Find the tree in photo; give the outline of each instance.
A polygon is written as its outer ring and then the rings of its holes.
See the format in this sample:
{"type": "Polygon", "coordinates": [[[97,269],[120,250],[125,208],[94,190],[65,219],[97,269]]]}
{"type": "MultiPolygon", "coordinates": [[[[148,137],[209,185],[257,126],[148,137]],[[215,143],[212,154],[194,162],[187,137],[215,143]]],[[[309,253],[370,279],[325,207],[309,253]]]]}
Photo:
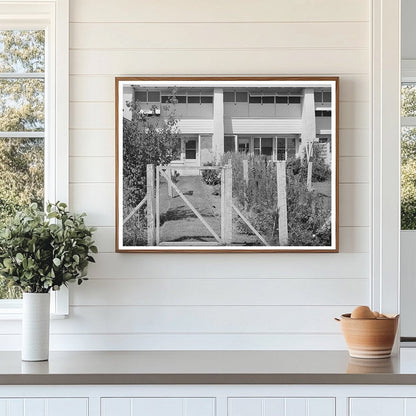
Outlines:
{"type": "MultiPolygon", "coordinates": [[[[178,124],[178,120],[173,112],[169,112],[169,106],[165,106],[166,117],[161,117],[156,114],[156,107],[152,113],[144,112],[139,101],[126,103],[132,112],[131,120],[124,119],[123,128],[123,198],[124,202],[123,213],[126,217],[146,196],[146,170],[148,164],[159,165],[166,165],[179,157],[180,142],[178,124]]],[[[125,245],[138,245],[140,240],[145,239],[144,233],[145,229],[143,215],[139,215],[139,219],[135,224],[132,220],[124,229],[125,245]]]]}

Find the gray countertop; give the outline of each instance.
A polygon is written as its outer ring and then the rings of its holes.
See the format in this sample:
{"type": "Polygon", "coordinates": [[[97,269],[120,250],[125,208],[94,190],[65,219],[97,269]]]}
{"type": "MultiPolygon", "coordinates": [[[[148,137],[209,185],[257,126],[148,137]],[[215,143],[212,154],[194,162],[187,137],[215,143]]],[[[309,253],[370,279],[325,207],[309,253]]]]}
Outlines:
{"type": "Polygon", "coordinates": [[[0,385],[91,384],[416,384],[416,349],[402,349],[400,354],[388,359],[378,359],[374,360],[349,358],[347,351],[115,351],[51,352],[49,362],[21,362],[20,352],[0,352],[0,385]]]}

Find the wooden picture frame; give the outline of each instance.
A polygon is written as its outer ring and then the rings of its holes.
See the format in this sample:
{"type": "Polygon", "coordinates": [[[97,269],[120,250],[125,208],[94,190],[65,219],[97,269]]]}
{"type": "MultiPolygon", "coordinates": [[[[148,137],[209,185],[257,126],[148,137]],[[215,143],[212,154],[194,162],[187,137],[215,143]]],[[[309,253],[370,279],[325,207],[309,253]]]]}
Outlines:
{"type": "Polygon", "coordinates": [[[116,77],[115,82],[116,130],[116,252],[258,253],[273,252],[338,252],[338,183],[339,77],[116,77]]]}

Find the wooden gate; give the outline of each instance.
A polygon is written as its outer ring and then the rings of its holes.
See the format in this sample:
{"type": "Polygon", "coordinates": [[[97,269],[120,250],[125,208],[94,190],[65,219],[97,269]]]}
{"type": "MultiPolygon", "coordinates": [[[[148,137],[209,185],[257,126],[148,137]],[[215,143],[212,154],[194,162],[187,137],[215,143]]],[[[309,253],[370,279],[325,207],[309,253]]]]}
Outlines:
{"type": "MultiPolygon", "coordinates": [[[[228,246],[232,244],[233,235],[232,230],[233,212],[235,212],[265,247],[270,245],[266,240],[255,228],[237,206],[233,203],[232,194],[232,165],[218,166],[173,166],[169,165],[156,167],[152,164],[148,164],[146,179],[147,183],[146,196],[129,214],[123,221],[124,225],[141,208],[146,204],[147,230],[147,246],[176,245],[196,245],[200,246],[207,245],[221,245],[228,246]],[[214,170],[220,171],[221,185],[220,234],[216,232],[187,197],[179,188],[172,179],[172,173],[176,170],[186,170],[186,169],[199,171],[214,170]],[[166,179],[168,196],[171,199],[175,193],[179,196],[214,239],[214,242],[162,242],[160,236],[161,221],[160,202],[160,178],[166,179]]],[[[282,226],[286,219],[286,212],[279,207],[279,228],[286,231],[281,236],[287,243],[287,227],[282,226]]],[[[278,179],[281,175],[279,171],[285,172],[285,163],[278,163],[278,179]]],[[[284,187],[279,180],[280,184],[280,189],[279,196],[284,187]]],[[[283,198],[286,199],[285,193],[283,198]]]]}
{"type": "Polygon", "coordinates": [[[193,213],[215,240],[215,242],[186,242],[186,245],[230,245],[232,241],[232,171],[229,165],[221,167],[215,166],[183,166],[179,167],[165,166],[157,166],[155,170],[153,165],[148,165],[148,169],[152,169],[155,174],[148,176],[148,195],[154,195],[151,208],[147,210],[148,218],[148,231],[153,227],[155,231],[148,234],[148,245],[183,245],[183,243],[172,242],[166,243],[160,241],[160,179],[164,177],[168,186],[168,197],[172,199],[174,192],[178,195],[193,213]],[[176,170],[188,170],[186,169],[202,171],[205,170],[219,170],[221,179],[221,212],[220,219],[221,227],[220,235],[216,232],[186,196],[179,188],[172,179],[172,173],[176,170]],[[150,189],[152,183],[155,183],[155,190],[150,189]]]}

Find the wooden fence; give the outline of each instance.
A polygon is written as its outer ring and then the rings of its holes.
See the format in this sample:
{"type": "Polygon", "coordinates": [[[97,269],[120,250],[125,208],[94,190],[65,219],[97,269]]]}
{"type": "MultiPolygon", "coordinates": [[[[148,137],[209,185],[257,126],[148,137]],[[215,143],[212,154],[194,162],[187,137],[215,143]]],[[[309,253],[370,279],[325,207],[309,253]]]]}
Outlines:
{"type": "MultiPolygon", "coordinates": [[[[211,243],[188,242],[184,245],[222,245],[228,246],[232,244],[233,236],[233,211],[242,220],[256,237],[266,246],[270,245],[238,207],[233,203],[232,192],[233,183],[232,168],[230,164],[222,166],[188,166],[174,167],[169,165],[156,167],[152,164],[147,164],[146,179],[146,196],[126,217],[123,221],[124,225],[131,219],[133,215],[146,205],[147,231],[147,246],[172,245],[183,245],[185,243],[162,242],[160,235],[160,178],[166,179],[168,197],[172,198],[175,193],[179,196],[212,236],[215,241],[211,243]],[[215,231],[176,184],[172,179],[172,173],[176,170],[183,170],[188,169],[201,171],[206,170],[220,170],[221,182],[221,198],[220,235],[215,231]]],[[[286,161],[277,161],[276,169],[279,228],[279,243],[282,247],[288,244],[287,209],[286,182],[286,161]]],[[[248,163],[246,159],[243,163],[243,179],[248,183],[248,163]]]]}

